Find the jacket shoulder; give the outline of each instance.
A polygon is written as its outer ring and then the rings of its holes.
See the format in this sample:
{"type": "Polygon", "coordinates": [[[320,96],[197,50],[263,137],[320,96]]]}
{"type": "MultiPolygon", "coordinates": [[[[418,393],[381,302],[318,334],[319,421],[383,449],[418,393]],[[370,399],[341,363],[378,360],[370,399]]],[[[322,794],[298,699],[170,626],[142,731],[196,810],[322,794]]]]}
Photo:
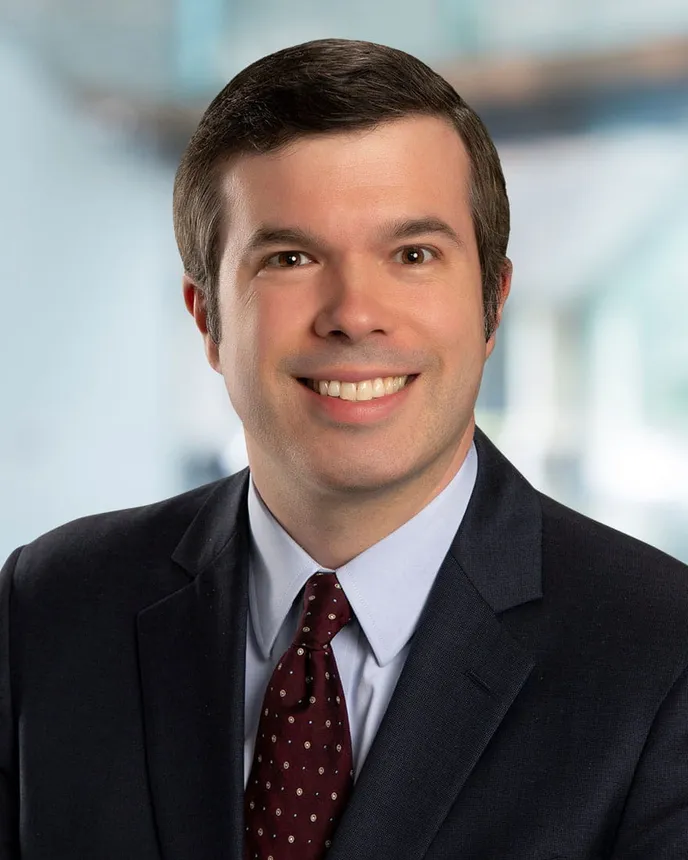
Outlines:
{"type": "Polygon", "coordinates": [[[152,504],[91,515],[71,521],[48,532],[13,553],[8,564],[14,568],[15,586],[30,586],[39,580],[52,579],[58,574],[63,583],[71,576],[88,579],[107,569],[124,571],[131,566],[140,571],[142,567],[154,568],[157,560],[170,558],[180,540],[202,507],[215,495],[241,485],[244,472],[152,504]]]}
{"type": "Polygon", "coordinates": [[[605,648],[611,648],[615,640],[627,651],[638,651],[637,660],[642,661],[642,652],[652,654],[655,663],[669,665],[688,664],[688,566],[658,549],[576,512],[541,494],[542,514],[542,563],[543,593],[557,617],[563,618],[574,628],[578,622],[586,631],[591,643],[601,638],[605,648]]]}
{"type": "Polygon", "coordinates": [[[544,495],[539,493],[543,516],[543,549],[560,554],[585,565],[590,569],[604,567],[608,572],[623,571],[630,575],[638,573],[642,575],[652,572],[670,580],[676,580],[677,585],[685,587],[688,597],[688,565],[660,550],[640,540],[586,516],[544,495]]]}

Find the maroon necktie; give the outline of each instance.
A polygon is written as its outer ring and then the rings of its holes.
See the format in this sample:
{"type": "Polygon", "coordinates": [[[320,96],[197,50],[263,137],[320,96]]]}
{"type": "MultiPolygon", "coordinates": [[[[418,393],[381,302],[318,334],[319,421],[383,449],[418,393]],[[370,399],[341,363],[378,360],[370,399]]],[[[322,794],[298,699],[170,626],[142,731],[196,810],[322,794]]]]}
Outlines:
{"type": "Polygon", "coordinates": [[[351,609],[335,574],[321,572],[310,577],[305,586],[304,607],[294,640],[279,662],[270,679],[265,695],[259,723],[252,767],[245,794],[245,860],[321,860],[325,855],[353,787],[353,763],[349,725],[343,690],[330,641],[352,617],[351,609]]]}

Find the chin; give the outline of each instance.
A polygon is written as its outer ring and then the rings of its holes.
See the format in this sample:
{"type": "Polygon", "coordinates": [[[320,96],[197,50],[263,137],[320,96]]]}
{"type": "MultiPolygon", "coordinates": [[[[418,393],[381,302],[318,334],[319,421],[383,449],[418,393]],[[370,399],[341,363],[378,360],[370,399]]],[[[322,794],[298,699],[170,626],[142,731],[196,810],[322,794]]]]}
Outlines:
{"type": "Polygon", "coordinates": [[[339,468],[333,469],[330,464],[325,469],[311,469],[312,481],[326,491],[353,495],[360,494],[373,494],[386,491],[395,485],[399,485],[412,476],[412,470],[400,468],[400,464],[391,462],[387,464],[387,468],[370,469],[370,463],[354,463],[350,462],[341,464],[339,468]]]}

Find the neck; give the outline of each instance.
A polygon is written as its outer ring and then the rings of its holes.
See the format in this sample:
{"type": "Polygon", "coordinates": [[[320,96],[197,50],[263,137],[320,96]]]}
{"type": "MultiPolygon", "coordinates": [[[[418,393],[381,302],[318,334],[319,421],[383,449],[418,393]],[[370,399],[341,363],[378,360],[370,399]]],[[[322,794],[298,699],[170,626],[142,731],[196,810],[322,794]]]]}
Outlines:
{"type": "Polygon", "coordinates": [[[269,475],[252,465],[252,478],[261,497],[272,514],[292,538],[322,567],[337,569],[409,521],[446,488],[462,466],[472,442],[475,425],[471,422],[457,449],[417,474],[390,485],[372,490],[337,492],[331,489],[310,485],[281,473],[269,475]]]}

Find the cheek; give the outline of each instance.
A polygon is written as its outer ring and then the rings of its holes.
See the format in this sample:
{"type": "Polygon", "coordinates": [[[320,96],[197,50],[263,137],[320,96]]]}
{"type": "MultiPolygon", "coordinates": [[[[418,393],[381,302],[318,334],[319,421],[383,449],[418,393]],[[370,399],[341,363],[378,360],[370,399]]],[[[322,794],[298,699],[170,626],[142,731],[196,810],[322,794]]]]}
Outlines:
{"type": "Polygon", "coordinates": [[[484,360],[485,350],[484,325],[482,299],[476,300],[473,291],[463,294],[458,290],[448,290],[435,302],[430,296],[417,310],[416,319],[423,328],[429,341],[432,341],[439,352],[444,354],[482,357],[484,360]]]}
{"type": "Polygon", "coordinates": [[[276,296],[255,293],[246,301],[233,303],[233,307],[227,307],[224,316],[227,323],[223,328],[224,335],[221,347],[223,370],[226,379],[231,379],[233,389],[251,386],[254,394],[258,394],[257,387],[265,384],[279,367],[280,360],[296,349],[294,311],[283,301],[278,301],[276,296]]]}
{"type": "Polygon", "coordinates": [[[219,347],[221,371],[233,406],[243,420],[243,406],[247,398],[246,392],[250,392],[255,385],[257,377],[258,344],[256,335],[257,329],[257,322],[254,309],[250,303],[240,301],[234,296],[228,297],[224,294],[221,301],[222,338],[219,347]]]}
{"type": "Polygon", "coordinates": [[[249,348],[255,351],[253,359],[257,366],[257,372],[265,382],[280,372],[282,362],[296,351],[302,338],[298,303],[289,300],[289,296],[269,294],[257,297],[253,305],[251,319],[251,341],[249,348]]]}

